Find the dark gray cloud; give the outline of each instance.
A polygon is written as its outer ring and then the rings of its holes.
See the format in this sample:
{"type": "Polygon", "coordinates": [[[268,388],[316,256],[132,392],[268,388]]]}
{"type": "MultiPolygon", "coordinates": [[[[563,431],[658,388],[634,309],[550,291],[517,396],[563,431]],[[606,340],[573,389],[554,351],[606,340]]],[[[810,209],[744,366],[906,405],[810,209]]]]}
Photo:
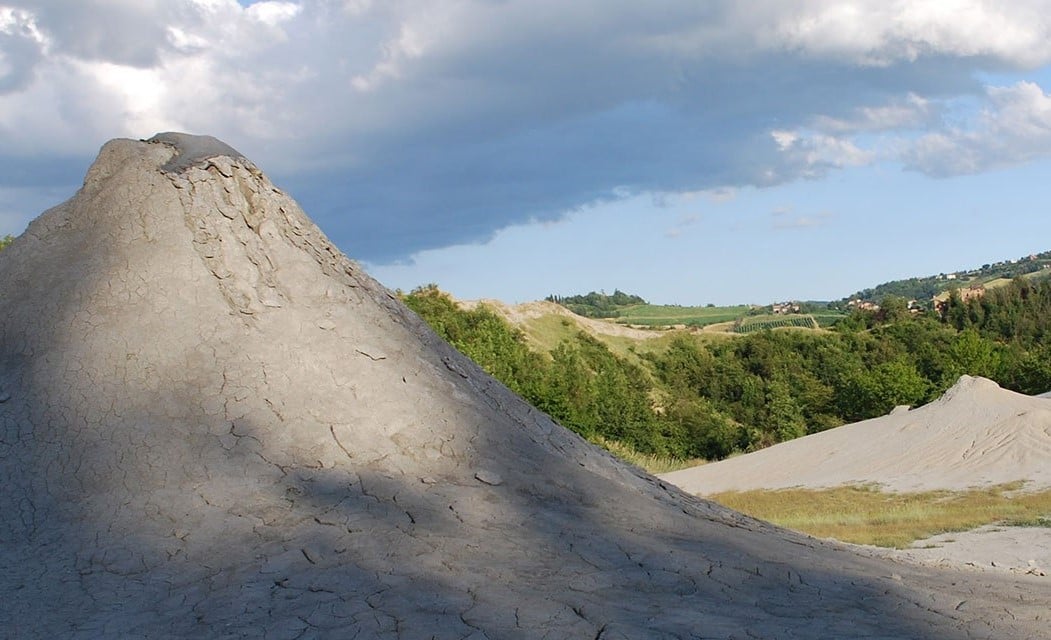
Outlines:
{"type": "Polygon", "coordinates": [[[36,28],[47,36],[52,53],[69,55],[83,60],[95,60],[138,67],[149,67],[155,65],[167,43],[167,21],[171,18],[170,3],[153,0],[105,0],[101,1],[39,0],[8,0],[5,4],[32,13],[36,28]]]}
{"type": "MultiPolygon", "coordinates": [[[[552,219],[581,204],[618,197],[614,192],[690,191],[730,186],[769,185],[820,175],[837,166],[834,158],[801,159],[784,153],[769,131],[803,125],[816,113],[845,117],[862,105],[877,104],[922,88],[927,94],[977,91],[979,87],[964,70],[956,70],[944,61],[927,61],[905,69],[861,69],[824,62],[807,64],[786,56],[771,56],[749,67],[678,66],[676,85],[619,102],[610,99],[608,107],[547,118],[514,113],[505,119],[496,110],[430,130],[406,132],[390,131],[381,136],[348,136],[338,141],[368,159],[362,168],[344,168],[306,176],[287,172],[288,185],[350,253],[373,262],[397,259],[415,251],[458,242],[481,241],[500,228],[530,219],[552,219]],[[923,82],[928,76],[937,76],[937,82],[923,82]]],[[[553,83],[538,94],[536,111],[542,111],[553,102],[572,102],[575,86],[553,83]]]]}
{"type": "Polygon", "coordinates": [[[0,7],[0,95],[24,89],[33,80],[35,66],[43,57],[43,45],[40,34],[36,29],[32,15],[24,11],[19,11],[12,7],[0,7]]]}

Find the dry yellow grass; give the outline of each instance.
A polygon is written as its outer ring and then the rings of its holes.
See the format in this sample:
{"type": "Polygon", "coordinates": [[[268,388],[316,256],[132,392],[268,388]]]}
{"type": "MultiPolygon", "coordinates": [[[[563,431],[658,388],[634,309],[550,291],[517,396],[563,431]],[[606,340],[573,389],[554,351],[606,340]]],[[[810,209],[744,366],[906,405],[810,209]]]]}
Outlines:
{"type": "Polygon", "coordinates": [[[792,489],[772,491],[730,492],[709,496],[714,501],[752,516],[819,537],[826,537],[852,543],[903,548],[918,540],[942,533],[969,530],[988,524],[998,523],[1037,526],[1051,526],[1051,490],[1023,493],[1020,482],[987,488],[956,492],[936,491],[917,493],[891,493],[867,486],[855,486],[821,490],[792,489]]]}
{"type": "Polygon", "coordinates": [[[657,455],[640,453],[628,445],[598,436],[588,438],[592,443],[602,447],[620,459],[635,465],[655,475],[704,464],[706,461],[702,459],[683,459],[657,455]]]}

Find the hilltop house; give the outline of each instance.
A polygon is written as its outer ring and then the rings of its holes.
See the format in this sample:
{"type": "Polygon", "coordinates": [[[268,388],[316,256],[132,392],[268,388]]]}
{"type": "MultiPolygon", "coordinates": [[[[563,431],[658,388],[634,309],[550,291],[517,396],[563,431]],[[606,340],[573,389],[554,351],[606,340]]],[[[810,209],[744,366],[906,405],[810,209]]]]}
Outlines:
{"type": "Polygon", "coordinates": [[[783,302],[779,303],[774,303],[771,308],[773,314],[783,314],[798,313],[801,311],[801,307],[798,303],[792,302],[783,302]]]}
{"type": "MultiPolygon", "coordinates": [[[[966,302],[983,297],[986,291],[985,287],[981,285],[976,285],[964,289],[960,289],[956,291],[959,298],[962,302],[966,302]]],[[[935,311],[943,314],[947,306],[951,294],[947,292],[934,297],[932,300],[935,311]]]]}
{"type": "Polygon", "coordinates": [[[878,311],[881,307],[876,303],[859,299],[855,299],[848,302],[848,308],[866,311],[878,311]]]}

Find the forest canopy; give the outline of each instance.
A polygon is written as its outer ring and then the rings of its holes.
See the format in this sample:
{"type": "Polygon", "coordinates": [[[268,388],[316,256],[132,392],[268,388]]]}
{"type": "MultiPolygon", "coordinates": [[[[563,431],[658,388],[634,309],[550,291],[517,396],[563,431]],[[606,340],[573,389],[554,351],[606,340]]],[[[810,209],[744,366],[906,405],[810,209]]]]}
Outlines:
{"type": "Polygon", "coordinates": [[[630,306],[647,304],[646,300],[639,296],[625,293],[617,289],[610,296],[602,292],[590,292],[584,295],[562,296],[550,295],[544,300],[559,304],[579,315],[595,318],[614,318],[619,316],[621,309],[630,306]]]}

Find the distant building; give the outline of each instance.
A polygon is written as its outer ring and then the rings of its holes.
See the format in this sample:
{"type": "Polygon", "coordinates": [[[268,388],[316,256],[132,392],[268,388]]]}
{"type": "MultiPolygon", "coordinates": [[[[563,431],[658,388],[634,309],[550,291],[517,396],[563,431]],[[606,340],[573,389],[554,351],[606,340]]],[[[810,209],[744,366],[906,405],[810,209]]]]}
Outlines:
{"type": "Polygon", "coordinates": [[[878,311],[881,307],[876,303],[859,299],[854,299],[847,303],[848,308],[857,309],[867,311],[878,311]]]}
{"type": "MultiPolygon", "coordinates": [[[[961,302],[965,302],[983,297],[986,291],[985,287],[981,285],[976,285],[967,288],[957,290],[957,294],[961,302]]],[[[939,313],[943,313],[947,307],[950,296],[950,293],[944,293],[932,299],[935,310],[939,313]]]]}
{"type": "Polygon", "coordinates": [[[779,303],[774,303],[771,307],[773,314],[785,314],[798,313],[801,311],[801,307],[798,303],[792,302],[783,302],[779,303]]]}

